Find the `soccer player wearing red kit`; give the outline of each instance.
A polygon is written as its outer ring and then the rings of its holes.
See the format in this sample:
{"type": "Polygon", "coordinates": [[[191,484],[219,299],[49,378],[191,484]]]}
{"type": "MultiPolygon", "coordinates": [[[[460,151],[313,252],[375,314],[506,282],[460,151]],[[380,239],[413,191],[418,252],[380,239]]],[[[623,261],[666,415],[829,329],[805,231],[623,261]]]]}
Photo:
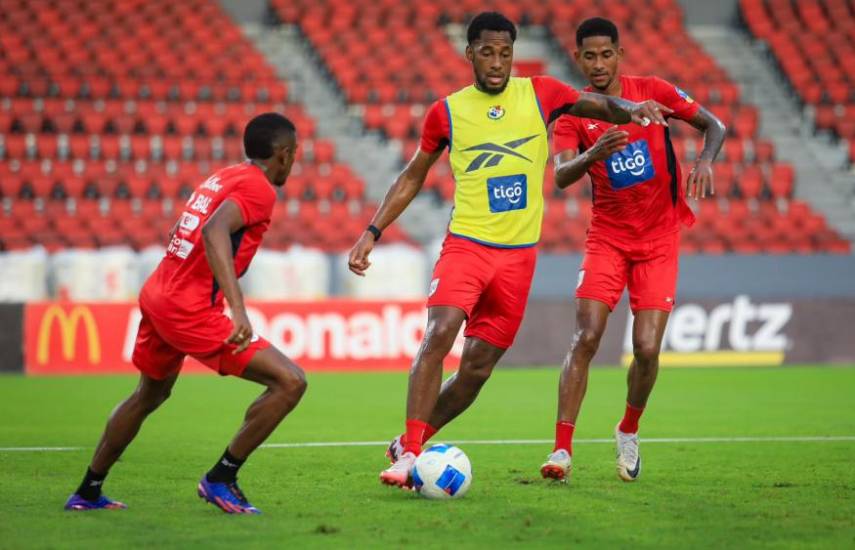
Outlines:
{"type": "MultiPolygon", "coordinates": [[[[668,126],[627,124],[611,128],[595,120],[562,117],[556,124],[553,137],[556,154],[556,184],[563,189],[588,173],[592,179],[593,215],[586,243],[586,249],[576,288],[577,328],[561,374],[555,447],[540,471],[545,478],[564,479],[570,474],[573,430],[586,388],[590,361],[596,352],[609,315],[628,286],[631,308],[634,314],[633,335],[634,358],[629,370],[627,401],[624,417],[615,429],[618,474],[624,481],[633,481],[639,476],[641,461],[638,452],[638,422],[657,377],[659,349],[676,293],[680,224],[692,225],[695,218],[685,201],[678,161],[671,146],[668,126]]],[[[614,23],[598,17],[583,22],[577,29],[575,58],[594,91],[634,101],[655,100],[669,109],[669,117],[682,119],[704,133],[705,146],[687,179],[688,196],[699,198],[714,194],[711,165],[724,142],[725,125],[678,88],[656,77],[619,76],[619,63],[623,53],[614,23]]]]}
{"type": "Polygon", "coordinates": [[[275,187],[283,186],[289,174],[297,147],[295,126],[286,118],[273,112],[254,117],[245,128],[243,139],[248,162],[221,169],[195,189],[173,229],[165,256],[141,290],[139,302],[142,315],[131,361],[142,374],[136,391],[113,411],[82,483],[66,504],[66,510],[118,509],[126,506],[101,494],[102,485],[107,473],[136,435],[146,417],[168,398],[187,354],[221,375],[237,376],[266,386],[265,392],[248,408],[243,424],[222,456],[198,484],[198,495],[228,513],[258,513],[257,509],[250,504],[237,485],[237,470],[297,404],[307,387],[302,370],[262,338],[253,334],[237,279],[246,271],[269,225],[276,198],[275,187]],[[224,297],[230,305],[231,319],[224,315],[224,297]]]}
{"type": "Polygon", "coordinates": [[[429,170],[447,145],[456,183],[455,204],[449,230],[429,288],[427,329],[410,374],[405,434],[393,440],[388,453],[394,464],[380,475],[382,483],[400,486],[408,485],[413,464],[424,442],[472,403],[498,360],[513,341],[522,318],[532,278],[543,210],[542,180],[548,156],[547,126],[563,113],[621,122],[649,120],[665,123],[659,106],[654,102],[639,104],[595,94],[582,94],[550,77],[510,78],[516,30],[512,22],[497,12],[485,12],[475,17],[468,27],[466,57],[473,67],[475,83],[433,104],[426,117],[420,148],[389,191],[370,224],[350,253],[349,268],[362,276],[370,264],[368,257],[382,230],[394,221],[418,193],[429,170]],[[441,385],[442,361],[449,351],[465,319],[465,344],[458,372],[441,385]]]}

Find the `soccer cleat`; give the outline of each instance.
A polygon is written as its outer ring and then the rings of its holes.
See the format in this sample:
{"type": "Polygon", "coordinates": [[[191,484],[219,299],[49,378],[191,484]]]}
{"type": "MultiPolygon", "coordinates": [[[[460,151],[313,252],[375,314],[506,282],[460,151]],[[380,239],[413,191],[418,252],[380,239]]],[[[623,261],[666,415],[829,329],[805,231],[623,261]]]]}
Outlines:
{"type": "Polygon", "coordinates": [[[102,495],[95,501],[87,500],[75,493],[69,497],[64,507],[65,511],[87,511],[103,509],[116,510],[128,508],[124,503],[112,500],[102,495]]]}
{"type": "Polygon", "coordinates": [[[637,433],[622,433],[617,426],[615,432],[616,447],[617,459],[616,464],[618,476],[624,481],[628,482],[635,481],[640,474],[641,468],[641,461],[638,449],[639,445],[637,433]]]}
{"type": "Polygon", "coordinates": [[[386,485],[395,486],[408,489],[412,488],[412,474],[417,456],[411,452],[405,452],[388,468],[380,473],[380,482],[386,485]]]}
{"type": "Polygon", "coordinates": [[[566,481],[570,477],[572,462],[571,455],[564,449],[558,449],[549,455],[546,462],[541,466],[540,471],[543,478],[548,479],[552,479],[560,481],[566,481]]]}
{"type": "Polygon", "coordinates": [[[208,502],[216,506],[226,513],[233,514],[261,514],[260,510],[250,504],[238,486],[236,482],[227,483],[223,482],[211,482],[207,480],[207,476],[203,476],[198,485],[197,490],[199,496],[208,502]]]}
{"type": "Polygon", "coordinates": [[[398,436],[391,441],[386,451],[386,456],[390,461],[391,464],[394,464],[404,452],[404,448],[402,442],[403,434],[398,436]]]}

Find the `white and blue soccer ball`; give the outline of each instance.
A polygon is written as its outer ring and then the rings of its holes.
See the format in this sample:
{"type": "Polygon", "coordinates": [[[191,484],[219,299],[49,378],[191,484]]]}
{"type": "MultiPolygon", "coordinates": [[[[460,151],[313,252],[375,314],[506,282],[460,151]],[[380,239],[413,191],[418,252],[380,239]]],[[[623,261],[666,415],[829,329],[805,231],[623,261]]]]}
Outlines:
{"type": "Polygon", "coordinates": [[[472,479],[471,464],[466,454],[457,447],[445,444],[436,444],[422,452],[416,460],[412,476],[414,489],[423,496],[430,499],[447,499],[463,497],[469,489],[472,479]]]}

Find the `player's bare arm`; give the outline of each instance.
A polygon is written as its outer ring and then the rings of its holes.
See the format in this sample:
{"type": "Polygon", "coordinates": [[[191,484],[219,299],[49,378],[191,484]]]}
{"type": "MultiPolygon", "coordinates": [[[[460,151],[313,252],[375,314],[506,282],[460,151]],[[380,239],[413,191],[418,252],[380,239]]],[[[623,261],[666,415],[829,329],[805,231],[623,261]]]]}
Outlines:
{"type": "Polygon", "coordinates": [[[687,197],[702,198],[715,194],[712,165],[722,146],[726,135],[726,127],[723,122],[705,108],[701,107],[689,123],[704,134],[704,147],[697,159],[687,179],[686,186],[687,197]]]}
{"type": "Polygon", "coordinates": [[[583,177],[592,165],[606,159],[613,154],[625,148],[628,143],[628,133],[615,126],[610,128],[600,136],[594,146],[580,154],[575,150],[567,150],[559,152],[555,157],[555,183],[561,189],[566,188],[583,177]]]}
{"type": "Polygon", "coordinates": [[[573,116],[598,119],[617,124],[626,124],[632,122],[644,126],[653,123],[667,127],[666,116],[674,111],[655,101],[651,100],[636,103],[618,97],[588,92],[583,92],[569,112],[573,116]]]}
{"type": "Polygon", "coordinates": [[[202,228],[202,234],[207,262],[231,309],[234,328],[230,336],[226,339],[225,343],[238,345],[233,353],[237,354],[245,350],[250,344],[253,331],[246,313],[242,293],[236,276],[232,254],[231,234],[240,229],[244,224],[239,207],[234,201],[226,199],[219,207],[202,228]]]}
{"type": "MultiPolygon", "coordinates": [[[[441,155],[442,150],[432,153],[427,153],[419,149],[390,188],[377,211],[371,221],[371,225],[382,231],[397,219],[419,192],[431,167],[441,155]]],[[[374,234],[365,230],[350,252],[348,265],[350,270],[357,275],[363,276],[370,265],[368,257],[376,241],[374,234]]]]}

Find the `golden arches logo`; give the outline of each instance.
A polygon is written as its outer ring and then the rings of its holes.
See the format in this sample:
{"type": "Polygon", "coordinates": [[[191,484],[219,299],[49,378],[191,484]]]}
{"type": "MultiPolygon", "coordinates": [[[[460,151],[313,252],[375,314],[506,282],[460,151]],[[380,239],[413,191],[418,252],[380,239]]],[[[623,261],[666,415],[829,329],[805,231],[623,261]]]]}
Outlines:
{"type": "Polygon", "coordinates": [[[50,338],[55,319],[60,331],[62,356],[65,361],[72,361],[75,356],[74,344],[75,344],[78,326],[82,323],[87,335],[88,357],[90,365],[101,362],[101,350],[98,329],[91,311],[86,306],[73,306],[68,314],[62,307],[53,304],[45,312],[42,318],[38,333],[37,352],[37,362],[42,365],[48,363],[50,352],[50,338]]]}

